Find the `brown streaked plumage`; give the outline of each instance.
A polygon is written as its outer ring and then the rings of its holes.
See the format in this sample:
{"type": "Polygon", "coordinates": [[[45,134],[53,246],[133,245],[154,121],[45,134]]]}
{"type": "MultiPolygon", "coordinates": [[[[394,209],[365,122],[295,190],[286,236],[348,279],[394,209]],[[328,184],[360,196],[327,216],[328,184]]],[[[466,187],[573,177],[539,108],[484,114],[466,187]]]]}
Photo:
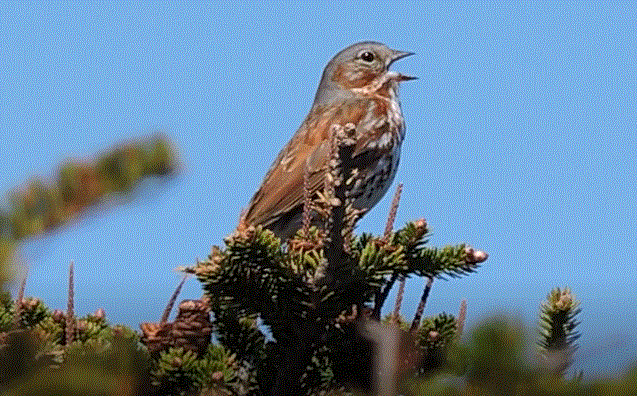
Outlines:
{"type": "Polygon", "coordinates": [[[310,112],[300,127],[272,164],[262,184],[252,199],[243,217],[243,223],[249,225],[263,225],[284,240],[290,237],[301,227],[303,206],[304,176],[307,167],[309,188],[312,195],[323,189],[329,154],[331,125],[353,123],[356,127],[356,144],[352,160],[362,175],[362,182],[356,185],[352,193],[355,198],[354,206],[359,209],[371,209],[382,197],[390,186],[396,173],[405,128],[398,97],[399,82],[414,79],[388,70],[394,61],[412,54],[407,52],[395,51],[382,44],[374,42],[361,42],[346,48],[337,54],[326,66],[310,112]]]}

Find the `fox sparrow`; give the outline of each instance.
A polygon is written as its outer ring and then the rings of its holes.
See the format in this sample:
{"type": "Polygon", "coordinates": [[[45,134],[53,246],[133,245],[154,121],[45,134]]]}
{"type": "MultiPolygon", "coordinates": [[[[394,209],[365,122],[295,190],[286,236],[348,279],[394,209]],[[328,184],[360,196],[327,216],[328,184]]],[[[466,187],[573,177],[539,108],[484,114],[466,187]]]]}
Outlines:
{"type": "Polygon", "coordinates": [[[360,42],[346,48],[337,54],[326,66],[311,109],[303,123],[277,157],[266,175],[262,184],[252,199],[241,221],[248,225],[263,225],[285,241],[301,227],[304,202],[304,186],[308,186],[312,196],[324,187],[330,154],[331,132],[333,125],[353,124],[355,144],[352,158],[361,181],[350,194],[354,201],[353,205],[356,209],[369,210],[378,202],[389,188],[395,176],[399,162],[401,144],[406,132],[398,95],[399,82],[416,78],[389,71],[391,63],[413,53],[393,50],[378,42],[360,42]]]}

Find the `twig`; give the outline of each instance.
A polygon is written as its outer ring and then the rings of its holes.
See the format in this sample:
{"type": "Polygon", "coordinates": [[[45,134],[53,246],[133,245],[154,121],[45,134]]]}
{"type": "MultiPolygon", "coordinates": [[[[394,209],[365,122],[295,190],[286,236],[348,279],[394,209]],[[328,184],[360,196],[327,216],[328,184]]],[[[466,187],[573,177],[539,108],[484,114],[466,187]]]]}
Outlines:
{"type": "Polygon", "coordinates": [[[331,208],[329,234],[329,243],[326,248],[325,255],[328,262],[328,266],[327,270],[328,276],[333,275],[343,263],[346,255],[345,239],[343,233],[346,224],[347,194],[347,182],[352,170],[352,163],[351,159],[355,146],[355,142],[350,135],[355,130],[353,126],[349,124],[344,127],[339,125],[332,126],[332,137],[335,147],[330,163],[330,169],[328,171],[332,173],[333,179],[332,184],[334,189],[330,204],[331,208]]]}
{"type": "Polygon", "coordinates": [[[66,336],[65,345],[69,345],[73,342],[74,336],[74,263],[71,259],[69,270],[69,280],[68,297],[66,319],[66,336]]]}
{"type": "Polygon", "coordinates": [[[403,299],[406,281],[404,275],[400,275],[399,278],[400,283],[396,298],[395,304],[392,316],[392,321],[397,322],[399,317],[403,299]]]}
{"type": "Polygon", "coordinates": [[[27,278],[28,276],[28,267],[26,270],[24,277],[21,282],[17,297],[14,318],[14,323],[16,328],[19,328],[21,319],[21,314],[23,303],[27,278]]]}
{"type": "Polygon", "coordinates": [[[375,304],[373,312],[371,316],[374,319],[379,320],[381,311],[384,304],[398,276],[395,272],[387,283],[382,291],[376,294],[375,299],[375,304]]]}
{"type": "MultiPolygon", "coordinates": [[[[392,202],[390,210],[384,231],[383,242],[387,243],[392,233],[403,187],[403,183],[399,183],[396,189],[392,202]]],[[[378,291],[375,296],[375,306],[371,317],[379,321],[382,308],[397,277],[395,273],[390,279],[383,290],[378,291]]]]}
{"type": "Polygon", "coordinates": [[[461,302],[458,316],[456,322],[456,339],[460,339],[462,335],[466,319],[467,309],[467,300],[463,299],[461,302]]]}
{"type": "Polygon", "coordinates": [[[170,299],[167,305],[161,318],[160,324],[163,324],[167,322],[170,314],[178,296],[184,284],[188,277],[187,273],[182,279],[175,290],[170,299]]]}
{"type": "Polygon", "coordinates": [[[384,232],[383,241],[387,242],[392,232],[396,217],[402,191],[403,187],[403,183],[399,183],[396,189],[386,224],[384,232]]]}
{"type": "Polygon", "coordinates": [[[428,279],[415,314],[412,323],[410,330],[412,332],[416,331],[420,326],[421,319],[423,314],[427,299],[433,284],[433,277],[429,277],[428,279]]]}

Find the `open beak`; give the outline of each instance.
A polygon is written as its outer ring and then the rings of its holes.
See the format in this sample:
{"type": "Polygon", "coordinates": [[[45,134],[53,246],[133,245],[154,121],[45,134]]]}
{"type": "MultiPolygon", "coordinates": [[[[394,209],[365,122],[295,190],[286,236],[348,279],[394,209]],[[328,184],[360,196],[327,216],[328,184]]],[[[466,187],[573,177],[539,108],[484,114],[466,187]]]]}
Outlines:
{"type": "Polygon", "coordinates": [[[411,76],[399,74],[398,79],[398,81],[406,81],[415,80],[419,78],[415,76],[411,76]]]}
{"type": "Polygon", "coordinates": [[[392,57],[391,55],[391,60],[390,64],[397,60],[404,58],[408,56],[414,55],[416,53],[411,52],[407,52],[395,50],[391,50],[393,51],[392,57]]]}
{"type": "MultiPolygon", "coordinates": [[[[398,60],[415,54],[416,53],[410,52],[400,51],[396,50],[392,50],[393,52],[391,59],[388,66],[398,60]]],[[[417,79],[417,77],[398,74],[397,79],[399,81],[406,81],[413,80],[417,79]]]]}

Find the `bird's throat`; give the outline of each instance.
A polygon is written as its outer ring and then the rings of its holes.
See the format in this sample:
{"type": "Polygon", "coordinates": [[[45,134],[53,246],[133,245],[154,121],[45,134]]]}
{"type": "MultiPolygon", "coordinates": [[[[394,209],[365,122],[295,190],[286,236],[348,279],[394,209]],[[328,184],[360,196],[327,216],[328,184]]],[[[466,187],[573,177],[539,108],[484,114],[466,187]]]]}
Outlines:
{"type": "Polygon", "coordinates": [[[365,86],[358,88],[351,88],[351,90],[354,94],[386,99],[389,100],[393,97],[397,96],[399,81],[397,78],[401,75],[393,72],[388,72],[372,80],[365,86]]]}

